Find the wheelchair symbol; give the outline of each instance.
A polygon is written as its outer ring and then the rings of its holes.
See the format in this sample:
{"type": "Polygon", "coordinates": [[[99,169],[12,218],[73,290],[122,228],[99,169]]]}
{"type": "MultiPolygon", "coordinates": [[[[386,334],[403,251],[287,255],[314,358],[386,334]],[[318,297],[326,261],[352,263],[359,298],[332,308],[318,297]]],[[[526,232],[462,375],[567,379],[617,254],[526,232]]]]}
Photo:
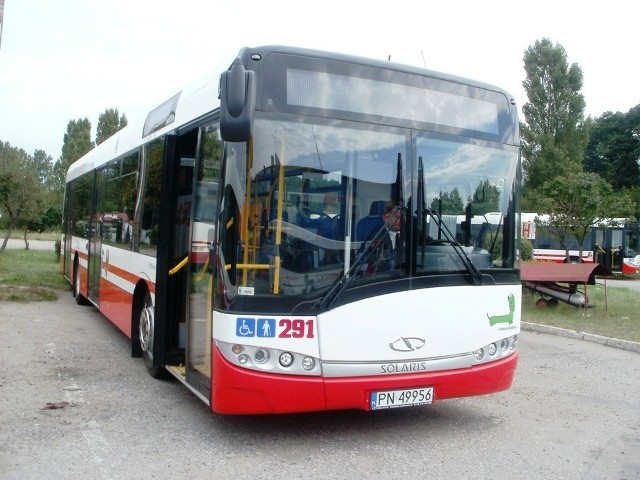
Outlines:
{"type": "Polygon", "coordinates": [[[242,337],[251,337],[255,335],[255,319],[251,318],[238,318],[236,325],[236,335],[242,337]]]}

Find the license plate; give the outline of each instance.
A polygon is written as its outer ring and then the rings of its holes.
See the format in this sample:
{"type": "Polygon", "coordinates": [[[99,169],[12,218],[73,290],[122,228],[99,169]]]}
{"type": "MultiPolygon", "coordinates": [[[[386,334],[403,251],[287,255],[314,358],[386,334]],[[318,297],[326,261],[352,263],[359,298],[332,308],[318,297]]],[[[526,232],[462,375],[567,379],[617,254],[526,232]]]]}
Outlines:
{"type": "Polygon", "coordinates": [[[433,387],[426,387],[424,388],[393,390],[372,392],[370,396],[370,406],[371,410],[401,407],[428,404],[433,403],[433,387]]]}

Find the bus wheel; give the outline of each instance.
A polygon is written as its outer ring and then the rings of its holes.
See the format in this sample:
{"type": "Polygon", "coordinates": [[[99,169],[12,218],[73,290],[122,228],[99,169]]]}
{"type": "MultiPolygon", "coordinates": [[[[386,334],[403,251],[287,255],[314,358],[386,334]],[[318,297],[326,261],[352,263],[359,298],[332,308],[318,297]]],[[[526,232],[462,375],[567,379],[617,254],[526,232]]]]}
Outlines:
{"type": "Polygon", "coordinates": [[[163,377],[164,369],[160,366],[153,364],[154,321],[154,308],[152,303],[151,296],[148,291],[145,294],[142,306],[139,316],[139,341],[146,368],[148,372],[152,377],[157,378],[163,377]]]}
{"type": "Polygon", "coordinates": [[[80,274],[79,267],[77,259],[74,263],[73,284],[73,295],[78,305],[88,305],[89,303],[87,299],[81,294],[80,289],[80,274]]]}

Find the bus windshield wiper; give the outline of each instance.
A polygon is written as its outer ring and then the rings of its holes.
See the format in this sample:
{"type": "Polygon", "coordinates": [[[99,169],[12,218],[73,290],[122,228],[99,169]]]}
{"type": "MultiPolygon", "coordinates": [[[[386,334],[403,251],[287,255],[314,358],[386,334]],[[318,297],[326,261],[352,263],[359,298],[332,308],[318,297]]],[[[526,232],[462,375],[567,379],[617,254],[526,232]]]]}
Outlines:
{"type": "Polygon", "coordinates": [[[326,293],[314,303],[314,307],[324,309],[330,308],[331,306],[352,280],[356,277],[358,272],[367,262],[378,246],[380,241],[382,240],[390,226],[396,221],[394,217],[396,212],[400,213],[404,219],[406,212],[406,207],[402,206],[396,206],[387,220],[381,223],[374,231],[372,235],[368,239],[364,241],[365,247],[350,266],[349,270],[336,279],[326,293]]]}
{"type": "Polygon", "coordinates": [[[433,221],[437,223],[439,227],[439,231],[443,233],[447,241],[451,245],[465,267],[472,279],[475,285],[479,285],[486,284],[485,278],[489,276],[484,276],[468,256],[463,247],[455,238],[448,226],[443,222],[442,218],[438,213],[433,211],[433,209],[427,208],[424,212],[429,215],[433,221]]]}
{"type": "Polygon", "coordinates": [[[443,233],[446,239],[453,248],[471,277],[475,285],[482,285],[485,281],[485,277],[470,259],[459,242],[455,238],[455,237],[442,219],[441,214],[426,206],[426,182],[424,176],[424,168],[422,155],[418,159],[418,217],[423,225],[422,230],[425,236],[426,227],[423,222],[427,214],[438,226],[438,232],[443,233]]]}

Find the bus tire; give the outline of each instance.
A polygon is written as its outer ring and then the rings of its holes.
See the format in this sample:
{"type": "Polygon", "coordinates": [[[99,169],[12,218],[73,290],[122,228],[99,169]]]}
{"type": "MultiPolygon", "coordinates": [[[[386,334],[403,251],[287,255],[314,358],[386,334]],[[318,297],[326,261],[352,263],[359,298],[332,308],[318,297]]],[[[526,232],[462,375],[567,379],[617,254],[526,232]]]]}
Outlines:
{"type": "Polygon", "coordinates": [[[154,308],[150,294],[146,288],[142,294],[142,300],[138,312],[138,339],[140,348],[147,372],[154,378],[162,378],[166,375],[163,367],[158,365],[154,365],[153,358],[153,346],[155,326],[154,319],[154,308]]]}
{"type": "Polygon", "coordinates": [[[78,305],[88,305],[89,303],[87,299],[81,294],[80,289],[80,276],[79,263],[76,257],[74,262],[73,279],[73,295],[78,305]]]}

